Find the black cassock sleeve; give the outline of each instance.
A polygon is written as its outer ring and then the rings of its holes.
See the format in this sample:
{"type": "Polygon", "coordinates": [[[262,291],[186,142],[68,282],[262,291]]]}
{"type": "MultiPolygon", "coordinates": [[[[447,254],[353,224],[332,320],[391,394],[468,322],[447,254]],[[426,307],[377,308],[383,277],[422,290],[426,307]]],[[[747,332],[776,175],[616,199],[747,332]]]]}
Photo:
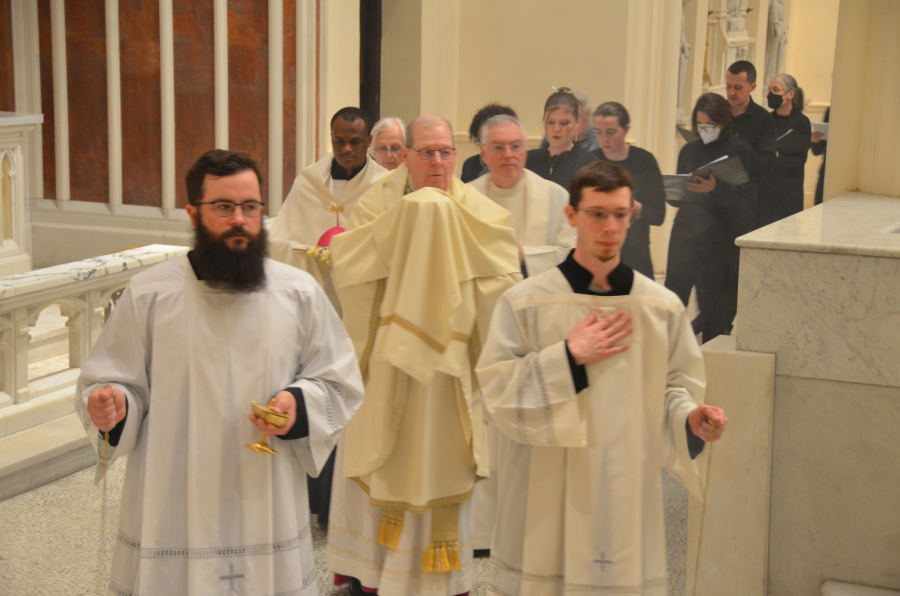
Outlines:
{"type": "Polygon", "coordinates": [[[304,396],[301,388],[293,387],[288,387],[285,390],[291,393],[294,397],[296,401],[296,418],[294,424],[291,429],[287,434],[278,436],[281,440],[295,440],[309,436],[309,427],[307,409],[306,411],[304,396]]]}

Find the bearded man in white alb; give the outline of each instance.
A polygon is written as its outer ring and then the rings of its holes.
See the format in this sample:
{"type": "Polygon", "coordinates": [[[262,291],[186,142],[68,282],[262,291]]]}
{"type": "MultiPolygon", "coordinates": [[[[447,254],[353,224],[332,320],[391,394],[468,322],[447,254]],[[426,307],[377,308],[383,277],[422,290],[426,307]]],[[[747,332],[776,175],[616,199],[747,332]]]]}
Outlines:
{"type": "Polygon", "coordinates": [[[371,119],[362,109],[348,106],[336,112],[331,121],[331,139],[333,151],[302,171],[297,177],[272,226],[270,252],[273,259],[292,265],[309,273],[322,285],[340,315],[341,310],[330,277],[331,266],[328,245],[330,237],[324,235],[335,228],[345,228],[356,202],[374,183],[387,174],[387,170],[367,156],[370,141],[371,119]]]}
{"type": "Polygon", "coordinates": [[[520,247],[520,258],[525,276],[534,276],[558,265],[574,246],[575,232],[566,221],[565,208],[569,200],[568,190],[526,169],[527,143],[523,125],[517,118],[505,114],[489,118],[482,126],[480,133],[481,160],[489,167],[489,172],[469,183],[511,213],[511,219],[520,247]]]}
{"type": "Polygon", "coordinates": [[[477,479],[488,475],[484,417],[473,369],[496,299],[520,278],[517,250],[508,212],[453,176],[456,152],[449,123],[436,116],[421,116],[408,125],[403,164],[380,181],[359,201],[346,232],[333,240],[334,282],[344,308],[344,321],[359,356],[367,400],[346,431],[338,451],[328,537],[328,565],[339,583],[351,579],[351,594],[377,590],[381,596],[452,596],[470,591],[473,583],[471,494],[477,479]]]}
{"type": "MultiPolygon", "coordinates": [[[[266,258],[259,170],[247,154],[216,150],[204,154],[187,173],[188,213],[196,230],[196,245],[188,255],[155,266],[135,276],[118,301],[82,371],[76,390],[76,407],[99,459],[128,457],[108,594],[150,596],[227,594],[237,590],[246,595],[288,594],[317,595],[306,488],[306,474],[315,476],[326,461],[339,433],[362,402],[362,383],[352,345],[322,288],[306,273],[266,258]],[[250,414],[252,400],[288,417],[283,427],[276,427],[250,414]],[[260,439],[260,431],[276,436],[273,455],[244,448],[260,439]]],[[[98,461],[98,481],[106,468],[98,461]]]]}
{"type": "Polygon", "coordinates": [[[605,161],[586,165],[573,176],[567,218],[577,230],[577,247],[560,266],[514,286],[498,301],[477,370],[487,411],[501,432],[498,450],[498,511],[492,545],[490,594],[534,596],[569,594],[590,594],[665,596],[668,588],[661,467],[677,477],[695,496],[700,496],[699,472],[693,460],[707,441],[719,439],[728,421],[723,409],[697,404],[705,388],[704,362],[682,303],[675,294],[622,263],[620,251],[634,213],[631,178],[626,170],[605,161]]]}

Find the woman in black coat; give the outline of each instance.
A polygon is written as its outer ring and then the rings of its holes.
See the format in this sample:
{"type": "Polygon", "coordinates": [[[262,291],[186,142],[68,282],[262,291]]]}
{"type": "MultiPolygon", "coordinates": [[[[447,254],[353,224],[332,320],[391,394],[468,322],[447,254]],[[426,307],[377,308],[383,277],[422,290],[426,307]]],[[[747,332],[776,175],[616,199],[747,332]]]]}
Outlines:
{"type": "MultiPolygon", "coordinates": [[[[666,286],[677,294],[686,306],[692,287],[696,285],[700,314],[700,329],[704,343],[729,331],[736,313],[739,254],[735,239],[752,228],[755,211],[755,203],[749,182],[736,187],[717,180],[712,173],[707,179],[695,175],[685,186],[687,191],[685,204],[681,206],[674,222],[668,252],[666,286]]],[[[699,98],[692,115],[692,128],[697,139],[684,146],[679,154],[677,170],[678,174],[688,174],[724,156],[738,156],[748,172],[748,146],[731,133],[731,107],[726,99],[714,93],[706,93],[699,98]]]]}
{"type": "Polygon", "coordinates": [[[761,227],[782,219],[803,210],[804,202],[804,183],[805,165],[811,145],[811,125],[809,120],[802,112],[804,105],[804,95],[793,76],[786,74],[778,74],[770,81],[767,99],[769,107],[773,109],[772,115],[775,121],[777,133],[776,147],[777,151],[775,164],[771,175],[761,182],[759,193],[756,228],[761,227]]]}

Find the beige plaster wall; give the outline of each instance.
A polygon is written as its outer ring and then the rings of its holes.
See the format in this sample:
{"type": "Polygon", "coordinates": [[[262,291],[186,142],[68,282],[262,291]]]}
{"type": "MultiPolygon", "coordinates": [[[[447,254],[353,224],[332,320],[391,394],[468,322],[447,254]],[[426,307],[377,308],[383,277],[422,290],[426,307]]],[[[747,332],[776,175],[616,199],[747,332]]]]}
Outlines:
{"type": "MultiPolygon", "coordinates": [[[[551,86],[567,86],[585,93],[594,107],[606,100],[624,101],[625,91],[625,47],[628,16],[627,0],[566,0],[559,2],[540,0],[460,0],[460,20],[458,111],[453,117],[458,133],[467,129],[476,111],[484,105],[494,101],[514,107],[522,120],[529,136],[538,142],[543,134],[541,119],[543,104],[552,92],[551,86]]],[[[460,141],[460,162],[476,150],[464,137],[460,141]]]]}
{"type": "MultiPolygon", "coordinates": [[[[785,5],[788,20],[789,36],[785,52],[785,62],[783,71],[794,76],[803,90],[809,104],[804,112],[811,121],[822,121],[826,110],[831,103],[835,50],[840,0],[788,0],[785,5]]],[[[819,169],[823,158],[810,154],[805,169],[805,207],[813,204],[819,169]]],[[[761,86],[766,88],[768,81],[761,81],[761,86]]]]}
{"type": "Polygon", "coordinates": [[[836,48],[831,135],[825,190],[826,200],[856,189],[875,194],[900,197],[900,121],[896,110],[900,100],[900,79],[896,75],[900,68],[900,3],[893,0],[842,0],[840,8],[836,48]]]}
{"type": "Polygon", "coordinates": [[[330,121],[333,114],[345,106],[358,106],[360,81],[359,74],[360,41],[359,26],[359,0],[328,0],[322,2],[322,43],[323,47],[320,86],[321,103],[320,116],[320,150],[322,154],[331,150],[330,133],[330,121]]]}

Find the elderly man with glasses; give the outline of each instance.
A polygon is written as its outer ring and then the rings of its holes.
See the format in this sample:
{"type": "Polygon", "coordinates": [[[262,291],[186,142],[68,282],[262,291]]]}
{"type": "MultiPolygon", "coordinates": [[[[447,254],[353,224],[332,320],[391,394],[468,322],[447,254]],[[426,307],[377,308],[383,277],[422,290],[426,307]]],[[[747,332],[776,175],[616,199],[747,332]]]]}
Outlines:
{"type": "Polygon", "coordinates": [[[473,587],[472,538],[474,527],[471,497],[477,478],[488,476],[486,427],[472,370],[496,299],[520,278],[517,247],[508,212],[453,175],[457,155],[450,124],[438,116],[421,116],[408,125],[402,166],[382,179],[359,200],[345,232],[333,240],[334,284],[344,308],[344,323],[354,343],[366,385],[366,399],[343,438],[338,452],[329,528],[328,563],[338,582],[351,581],[351,593],[376,592],[383,596],[421,594],[451,596],[468,592],[473,587]]]}
{"type": "Polygon", "coordinates": [[[524,168],[527,157],[527,143],[523,125],[516,117],[500,115],[488,119],[481,127],[480,136],[481,158],[490,171],[469,184],[511,213],[511,221],[519,243],[520,259],[524,276],[535,275],[554,267],[564,260],[568,252],[574,247],[575,231],[567,223],[564,211],[569,199],[568,191],[554,182],[545,179],[524,168]]]}
{"type": "Polygon", "coordinates": [[[402,157],[405,132],[405,125],[401,119],[394,117],[384,117],[379,120],[372,129],[370,137],[370,155],[383,167],[389,171],[393,171],[402,164],[402,157]]]}
{"type": "Polygon", "coordinates": [[[331,138],[333,151],[302,171],[297,177],[292,188],[274,222],[271,232],[271,254],[272,258],[307,271],[322,285],[340,315],[341,309],[330,279],[330,256],[327,249],[331,235],[344,228],[357,201],[373,184],[387,174],[387,170],[367,156],[370,141],[371,119],[362,109],[348,106],[336,112],[331,121],[331,138]]]}

